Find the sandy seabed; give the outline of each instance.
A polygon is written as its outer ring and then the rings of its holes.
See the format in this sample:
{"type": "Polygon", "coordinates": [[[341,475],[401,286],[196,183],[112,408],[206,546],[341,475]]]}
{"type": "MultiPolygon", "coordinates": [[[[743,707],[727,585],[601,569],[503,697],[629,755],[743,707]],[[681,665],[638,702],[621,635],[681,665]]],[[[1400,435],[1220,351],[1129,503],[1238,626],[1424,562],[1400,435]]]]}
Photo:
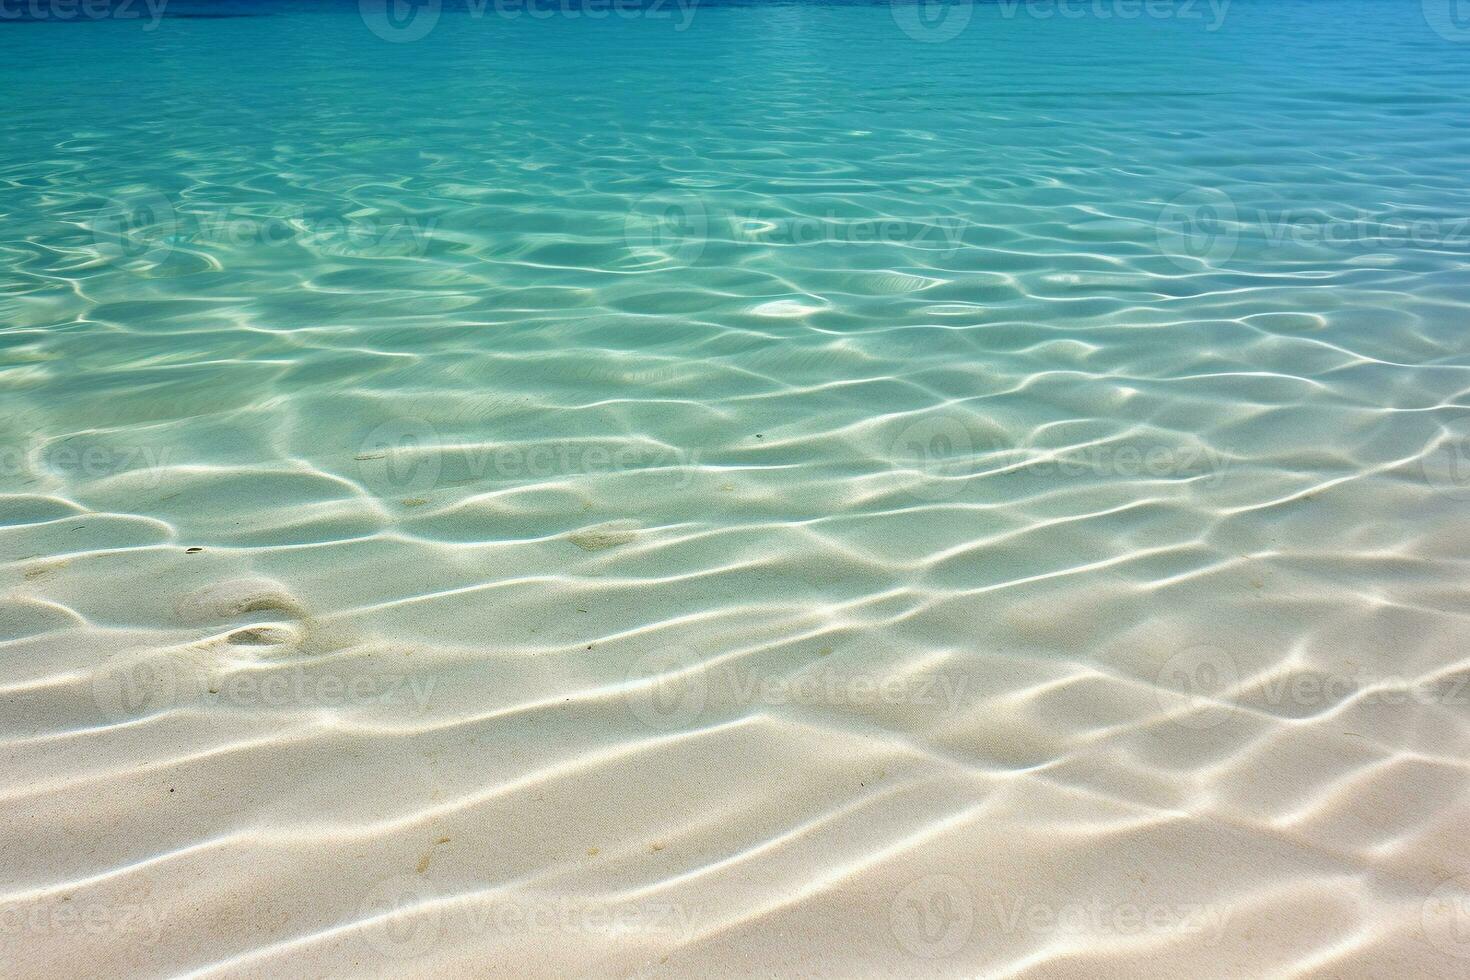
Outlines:
{"type": "Polygon", "coordinates": [[[0,76],[19,105],[0,137],[0,972],[7,976],[1462,977],[1470,973],[1470,747],[1467,283],[1463,52],[1407,4],[1355,2],[1328,24],[1313,5],[1240,2],[1217,32],[1190,21],[1039,19],[985,7],[954,41],[928,44],[886,8],[811,4],[702,12],[684,33],[647,21],[523,20],[494,29],[450,16],[420,41],[394,45],[350,12],[0,30],[0,76]]]}

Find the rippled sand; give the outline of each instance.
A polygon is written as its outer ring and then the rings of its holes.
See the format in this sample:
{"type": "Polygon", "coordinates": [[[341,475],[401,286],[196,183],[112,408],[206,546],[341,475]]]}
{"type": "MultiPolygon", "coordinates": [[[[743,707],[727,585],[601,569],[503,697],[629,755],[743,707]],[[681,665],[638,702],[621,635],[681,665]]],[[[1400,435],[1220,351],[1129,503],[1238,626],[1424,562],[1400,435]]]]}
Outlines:
{"type": "Polygon", "coordinates": [[[1042,16],[1043,7],[707,6],[656,17],[503,17],[459,9],[406,25],[330,4],[183,8],[261,16],[0,24],[8,122],[0,132],[0,776],[0,940],[6,976],[1464,976],[1470,969],[1466,656],[1470,406],[1466,45],[1435,2],[1235,3],[1225,13],[1179,1],[1172,16],[1042,16]]]}

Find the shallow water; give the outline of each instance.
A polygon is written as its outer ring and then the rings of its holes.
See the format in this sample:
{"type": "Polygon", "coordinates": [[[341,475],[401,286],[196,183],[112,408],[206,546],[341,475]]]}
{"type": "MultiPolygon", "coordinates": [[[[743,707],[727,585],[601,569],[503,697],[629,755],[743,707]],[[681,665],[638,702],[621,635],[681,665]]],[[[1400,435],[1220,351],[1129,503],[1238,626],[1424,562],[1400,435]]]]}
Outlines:
{"type": "Polygon", "coordinates": [[[819,3],[419,8],[404,20],[365,4],[170,4],[164,17],[0,17],[0,452],[0,671],[9,974],[526,974],[1145,975],[1462,975],[1467,894],[1466,505],[1470,498],[1468,31],[1438,2],[1191,2],[913,6],[819,3]]]}

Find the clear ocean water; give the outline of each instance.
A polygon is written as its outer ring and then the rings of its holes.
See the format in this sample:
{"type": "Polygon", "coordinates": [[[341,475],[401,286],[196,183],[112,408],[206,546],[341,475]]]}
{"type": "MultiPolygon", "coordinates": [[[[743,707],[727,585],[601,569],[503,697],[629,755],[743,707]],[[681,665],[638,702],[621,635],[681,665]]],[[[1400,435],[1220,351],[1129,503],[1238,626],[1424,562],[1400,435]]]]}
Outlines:
{"type": "Polygon", "coordinates": [[[0,684],[16,707],[3,723],[8,902],[148,908],[170,924],[153,937],[44,930],[10,956],[15,972],[335,974],[368,961],[462,976],[493,960],[526,973],[766,973],[817,963],[846,975],[1072,975],[1170,962],[1205,976],[1378,967],[1452,976],[1470,947],[1434,910],[1470,892],[1460,851],[1470,718],[1444,690],[1464,669],[1470,456],[1470,23],[1441,0],[1069,0],[982,4],[202,2],[78,7],[11,2],[0,17],[0,543],[0,684]],[[1191,933],[1006,931],[993,922],[997,881],[1053,911],[1072,898],[1228,908],[1234,918],[1203,954],[1191,933]],[[690,914],[677,933],[489,930],[459,916],[509,895],[669,903],[690,914]],[[1395,707],[1372,693],[1425,688],[1442,693],[1395,707]],[[231,683],[288,679],[278,698],[231,683]]]}

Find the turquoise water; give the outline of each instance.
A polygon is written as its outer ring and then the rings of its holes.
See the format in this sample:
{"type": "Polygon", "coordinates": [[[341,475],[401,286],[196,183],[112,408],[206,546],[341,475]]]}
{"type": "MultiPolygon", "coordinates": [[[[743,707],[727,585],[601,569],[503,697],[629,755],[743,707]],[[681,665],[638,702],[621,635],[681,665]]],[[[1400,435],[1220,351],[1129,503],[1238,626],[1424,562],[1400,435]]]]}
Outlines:
{"type": "MultiPolygon", "coordinates": [[[[1308,915],[1360,874],[1369,919],[1315,918],[1312,942],[1236,940],[1263,972],[1346,948],[1420,964],[1454,963],[1464,944],[1396,940],[1428,891],[1458,868],[1422,816],[1366,815],[1385,797],[1451,801],[1467,782],[1447,747],[1466,736],[1463,708],[1356,717],[1353,698],[1282,706],[1266,682],[1307,672],[1356,678],[1351,688],[1439,681],[1459,670],[1466,634],[1464,502],[1469,497],[1470,31],[1438,0],[1035,3],[967,6],[808,3],[511,7],[293,3],[169,4],[164,17],[0,16],[0,555],[7,578],[0,681],[27,704],[5,727],[13,785],[65,774],[10,811],[15,840],[65,840],[110,826],[96,847],[28,846],[6,894],[122,888],[151,868],[183,929],[130,954],[137,971],[283,968],[288,952],[328,970],[384,870],[413,876],[421,844],[393,837],[427,807],[514,837],[526,819],[489,813],[489,793],[564,786],[576,817],[541,814],[514,858],[415,879],[439,896],[510,881],[583,891],[709,887],[685,968],[772,970],[828,950],[835,969],[876,963],[970,974],[1061,954],[1029,935],[940,947],[887,912],[924,863],[987,865],[960,845],[922,842],[1002,791],[1043,841],[1050,816],[1077,806],[1069,847],[1135,855],[1161,888],[1217,900],[1299,889],[1308,915]],[[439,693],[408,708],[313,697],[219,705],[201,679],[275,669],[313,678],[427,677],[439,693]],[[912,690],[896,706],[830,696],[765,701],[714,670],[758,681],[806,676],[821,663],[847,677],[941,677],[953,698],[937,716],[912,690]],[[877,854],[890,856],[831,912],[724,884],[724,860],[812,897],[877,854]],[[198,911],[222,900],[191,876],[198,847],[247,908],[275,893],[301,899],[251,932],[198,911]],[[572,871],[559,862],[645,836],[703,845],[658,850],[663,869],[572,871]],[[1234,826],[1245,864],[1225,869],[1207,836],[1129,837],[1162,812],[1234,826]],[[126,767],[216,787],[155,821],[151,779],[122,780],[126,767]],[[249,835],[325,826],[360,836],[273,851],[249,835]],[[1334,853],[1346,872],[1261,855],[1285,825],[1303,853],[1334,853]],[[1257,786],[1262,759],[1307,758],[1279,796],[1257,786]],[[798,936],[763,953],[723,944],[759,924],[798,936]],[[821,840],[827,863],[783,858],[786,835],[821,840]],[[626,708],[648,683],[675,684],[672,699],[626,708]],[[337,890],[309,901],[327,867],[337,890]]],[[[59,949],[83,971],[110,961],[109,942],[48,933],[17,965],[38,972],[59,949]]],[[[561,969],[607,966],[607,948],[563,937],[561,969]]],[[[447,962],[485,939],[435,945],[447,962]]],[[[620,946],[616,970],[644,962],[620,946]]]]}

